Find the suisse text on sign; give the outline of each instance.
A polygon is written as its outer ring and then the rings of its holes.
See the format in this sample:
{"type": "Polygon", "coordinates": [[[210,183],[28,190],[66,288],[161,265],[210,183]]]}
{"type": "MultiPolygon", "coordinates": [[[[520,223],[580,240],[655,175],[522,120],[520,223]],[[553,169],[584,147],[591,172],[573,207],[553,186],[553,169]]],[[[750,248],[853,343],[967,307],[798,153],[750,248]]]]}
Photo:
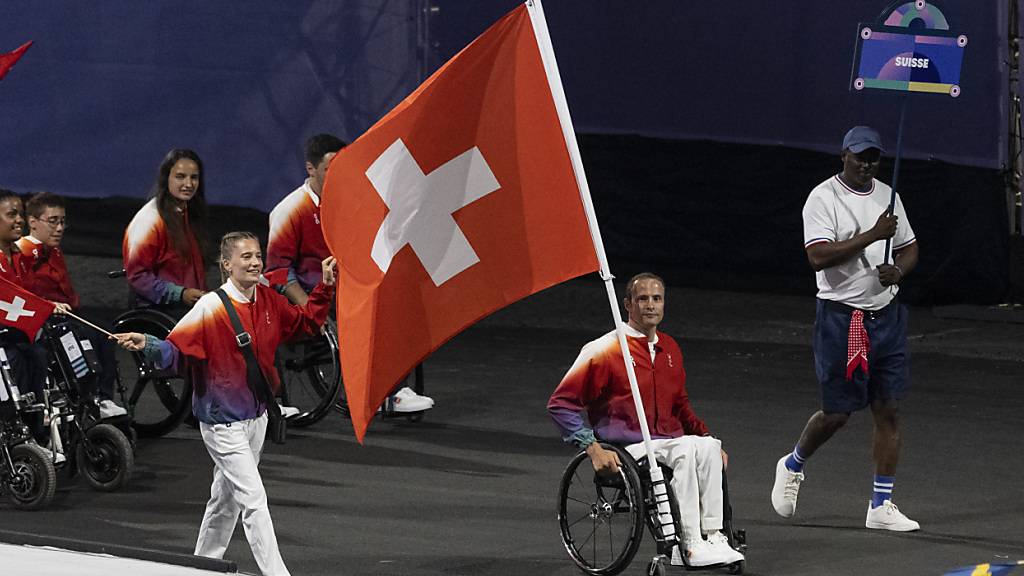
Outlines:
{"type": "Polygon", "coordinates": [[[960,74],[964,51],[967,41],[965,36],[935,31],[911,30],[888,27],[878,30],[861,24],[852,84],[857,91],[867,88],[919,92],[945,93],[955,97],[960,93],[960,74]]]}

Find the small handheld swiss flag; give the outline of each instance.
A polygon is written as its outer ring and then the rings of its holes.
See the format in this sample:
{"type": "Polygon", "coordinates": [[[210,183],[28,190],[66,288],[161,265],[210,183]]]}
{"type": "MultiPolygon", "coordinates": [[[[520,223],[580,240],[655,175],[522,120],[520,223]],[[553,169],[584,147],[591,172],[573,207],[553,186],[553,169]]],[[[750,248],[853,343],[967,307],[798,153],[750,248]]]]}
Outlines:
{"type": "Polygon", "coordinates": [[[0,324],[15,328],[25,333],[30,341],[34,341],[36,335],[53,312],[55,308],[53,303],[27,291],[2,277],[0,277],[0,324]]]}

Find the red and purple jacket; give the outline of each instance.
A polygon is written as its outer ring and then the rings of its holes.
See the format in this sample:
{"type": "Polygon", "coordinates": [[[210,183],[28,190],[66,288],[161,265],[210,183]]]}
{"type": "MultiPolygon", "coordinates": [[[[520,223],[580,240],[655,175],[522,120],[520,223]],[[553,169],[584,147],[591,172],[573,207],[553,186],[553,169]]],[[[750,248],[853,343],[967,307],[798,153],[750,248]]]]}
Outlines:
{"type": "MultiPolygon", "coordinates": [[[[553,393],[547,405],[550,415],[566,441],[584,446],[596,439],[612,442],[630,444],[643,441],[620,347],[614,330],[584,346],[579,356],[553,393]]],[[[686,377],[681,350],[675,340],[666,334],[658,331],[652,348],[646,336],[626,325],[627,339],[649,428],[652,438],[672,438],[684,435],[708,435],[708,428],[692,409],[685,386],[686,377]]]]}
{"type": "MultiPolygon", "coordinates": [[[[228,423],[256,418],[265,411],[265,404],[257,399],[247,380],[246,362],[237,342],[231,322],[222,302],[214,291],[201,297],[194,307],[179,321],[164,341],[147,335],[146,356],[161,367],[178,366],[181,354],[190,358],[194,376],[193,411],[198,420],[209,424],[228,423]]],[[[251,302],[229,280],[222,286],[237,311],[243,327],[251,336],[251,345],[261,369],[275,391],[281,386],[274,362],[275,354],[280,342],[317,334],[328,314],[333,288],[318,284],[311,294],[306,307],[294,305],[268,285],[258,284],[251,302]]]]}
{"type": "Polygon", "coordinates": [[[126,229],[123,242],[123,262],[130,288],[137,298],[139,306],[165,305],[180,302],[183,291],[186,287],[206,291],[206,279],[201,250],[188,222],[187,212],[183,213],[185,234],[189,241],[189,253],[186,257],[173,250],[164,222],[157,209],[156,199],[151,199],[136,214],[126,229]]]}
{"type": "Polygon", "coordinates": [[[269,235],[267,248],[266,267],[268,271],[287,268],[289,281],[297,281],[306,292],[320,282],[322,274],[321,262],[330,254],[322,232],[319,207],[320,197],[310,188],[308,179],[304,184],[282,199],[269,215],[269,235]]]}
{"type": "Polygon", "coordinates": [[[16,245],[28,264],[31,272],[26,280],[24,287],[38,296],[52,301],[68,304],[73,310],[80,307],[80,298],[73,287],[62,251],[58,248],[47,247],[40,241],[32,236],[25,236],[17,241],[16,245]]]}

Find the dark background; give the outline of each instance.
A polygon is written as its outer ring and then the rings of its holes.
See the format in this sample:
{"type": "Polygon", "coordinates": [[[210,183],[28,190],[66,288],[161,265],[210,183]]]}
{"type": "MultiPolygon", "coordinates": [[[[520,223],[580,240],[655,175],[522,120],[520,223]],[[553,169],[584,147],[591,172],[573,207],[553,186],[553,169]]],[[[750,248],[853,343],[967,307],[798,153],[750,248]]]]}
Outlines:
{"type": "MultiPolygon", "coordinates": [[[[213,3],[185,0],[143,2],[71,3],[52,1],[0,5],[0,50],[9,51],[28,39],[37,42],[0,86],[0,185],[21,192],[47,190],[72,197],[141,199],[148,195],[159,159],[171,147],[193,147],[204,158],[209,202],[266,211],[304,179],[301,144],[312,132],[329,131],[353,140],[417,85],[419,81],[518,3],[511,1],[410,0],[213,3]]],[[[887,5],[879,1],[776,3],[548,0],[545,9],[613,269],[620,277],[648,267],[689,286],[813,292],[813,278],[802,251],[800,207],[812,187],[839,169],[837,154],[844,131],[863,122],[878,127],[890,152],[879,178],[890,182],[898,121],[899,96],[882,91],[852,92],[848,88],[857,22],[873,22],[887,5]]],[[[906,282],[904,298],[919,304],[990,303],[1024,299],[1011,287],[1011,240],[1003,180],[1008,161],[1007,46],[1009,2],[946,1],[940,4],[954,31],[968,35],[960,96],[910,95],[900,190],[921,245],[921,266],[906,282]]],[[[119,250],[125,219],[103,201],[94,208],[74,207],[78,224],[94,209],[91,234],[109,239],[110,254],[119,250]]],[[[263,215],[244,220],[242,228],[260,228],[263,215]]]]}

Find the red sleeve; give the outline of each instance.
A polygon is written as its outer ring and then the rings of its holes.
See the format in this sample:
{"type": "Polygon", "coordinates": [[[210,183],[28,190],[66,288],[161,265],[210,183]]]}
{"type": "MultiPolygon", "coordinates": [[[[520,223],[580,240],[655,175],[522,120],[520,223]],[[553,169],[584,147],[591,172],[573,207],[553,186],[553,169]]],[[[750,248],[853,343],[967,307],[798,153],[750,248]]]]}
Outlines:
{"type": "Polygon", "coordinates": [[[290,303],[287,299],[272,289],[267,289],[268,296],[273,297],[278,308],[277,313],[282,326],[282,340],[286,341],[318,334],[328,315],[335,287],[320,283],[313,289],[305,306],[301,306],[290,303]]]}

